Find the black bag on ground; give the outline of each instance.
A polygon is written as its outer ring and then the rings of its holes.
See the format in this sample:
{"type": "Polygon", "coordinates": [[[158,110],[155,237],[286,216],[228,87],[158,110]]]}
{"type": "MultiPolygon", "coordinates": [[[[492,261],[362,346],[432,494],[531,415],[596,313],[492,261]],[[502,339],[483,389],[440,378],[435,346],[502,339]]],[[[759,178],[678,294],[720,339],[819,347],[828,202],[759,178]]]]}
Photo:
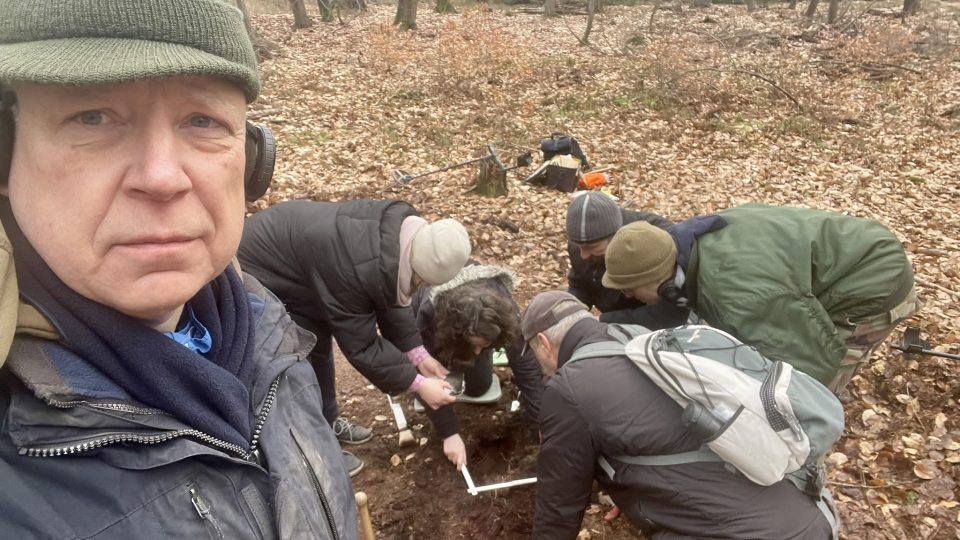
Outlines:
{"type": "Polygon", "coordinates": [[[560,133],[553,133],[550,138],[544,139],[541,143],[540,148],[545,162],[549,160],[556,155],[571,155],[580,160],[582,170],[590,170],[590,165],[578,142],[573,136],[560,133]]]}

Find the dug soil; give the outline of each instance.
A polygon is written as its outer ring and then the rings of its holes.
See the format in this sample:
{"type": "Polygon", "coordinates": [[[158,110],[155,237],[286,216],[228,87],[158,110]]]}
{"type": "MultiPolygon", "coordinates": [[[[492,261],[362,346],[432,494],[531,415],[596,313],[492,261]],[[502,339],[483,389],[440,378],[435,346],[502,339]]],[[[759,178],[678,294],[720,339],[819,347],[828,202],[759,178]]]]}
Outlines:
{"type": "MultiPolygon", "coordinates": [[[[364,467],[354,479],[355,490],[368,494],[371,518],[377,538],[394,539],[511,539],[530,538],[533,520],[535,486],[522,486],[470,495],[464,478],[444,456],[442,444],[425,415],[414,411],[412,395],[399,397],[408,423],[413,428],[414,445],[400,447],[396,426],[386,396],[368,382],[337,352],[337,387],[341,413],[352,421],[372,429],[375,437],[365,444],[344,447],[364,461],[364,467]]],[[[455,404],[468,454],[467,468],[477,486],[535,477],[538,435],[521,411],[510,412],[510,406],[517,393],[508,367],[495,367],[503,392],[499,402],[482,405],[459,403],[455,404]]],[[[610,508],[609,502],[601,502],[595,492],[582,524],[581,537],[611,539],[644,538],[621,517],[609,523],[602,518],[610,508]]]]}

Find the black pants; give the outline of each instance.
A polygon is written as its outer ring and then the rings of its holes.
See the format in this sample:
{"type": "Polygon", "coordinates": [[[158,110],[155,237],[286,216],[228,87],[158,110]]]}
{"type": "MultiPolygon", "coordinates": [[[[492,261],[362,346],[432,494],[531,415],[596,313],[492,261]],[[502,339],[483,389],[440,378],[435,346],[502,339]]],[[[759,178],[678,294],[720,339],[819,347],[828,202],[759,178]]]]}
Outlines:
{"type": "Polygon", "coordinates": [[[317,339],[317,344],[308,356],[309,361],[313,368],[318,379],[321,392],[323,417],[332,425],[339,415],[339,408],[336,398],[336,380],[334,356],[332,350],[333,338],[329,327],[326,323],[318,322],[311,318],[305,317],[296,313],[290,312],[291,317],[298,325],[316,335],[317,339]]]}

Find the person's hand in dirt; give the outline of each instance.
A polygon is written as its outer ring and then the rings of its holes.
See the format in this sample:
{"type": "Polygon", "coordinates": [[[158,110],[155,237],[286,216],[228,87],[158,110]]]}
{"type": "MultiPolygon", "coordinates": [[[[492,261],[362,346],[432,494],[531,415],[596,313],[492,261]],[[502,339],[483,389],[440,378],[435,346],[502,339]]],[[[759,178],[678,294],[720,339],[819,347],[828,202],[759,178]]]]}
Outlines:
{"type": "Polygon", "coordinates": [[[443,406],[455,403],[456,397],[452,394],[453,388],[449,383],[442,379],[425,379],[417,392],[421,400],[427,405],[433,409],[437,409],[443,406]]]}
{"type": "Polygon", "coordinates": [[[615,505],[605,514],[603,519],[608,522],[611,522],[620,516],[620,511],[619,506],[615,505]]]}
{"type": "Polygon", "coordinates": [[[445,378],[450,372],[437,360],[431,356],[427,356],[417,367],[420,372],[424,377],[441,379],[445,378]]]}
{"type": "Polygon", "coordinates": [[[443,440],[443,449],[446,456],[456,467],[459,472],[464,464],[466,464],[466,449],[463,440],[459,434],[455,434],[443,440]]]}

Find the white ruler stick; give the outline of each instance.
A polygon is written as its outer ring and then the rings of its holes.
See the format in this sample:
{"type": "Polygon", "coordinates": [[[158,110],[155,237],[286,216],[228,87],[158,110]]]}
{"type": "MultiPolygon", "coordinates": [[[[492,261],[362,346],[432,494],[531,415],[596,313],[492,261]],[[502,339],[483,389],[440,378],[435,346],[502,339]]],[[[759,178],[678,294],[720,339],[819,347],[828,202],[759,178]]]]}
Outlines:
{"type": "Polygon", "coordinates": [[[523,479],[488,485],[474,488],[471,494],[475,495],[480,492],[501,489],[523,485],[532,484],[538,481],[536,477],[532,477],[523,479]]]}
{"type": "Polygon", "coordinates": [[[538,479],[534,477],[500,483],[477,487],[475,485],[466,465],[461,467],[461,471],[468,487],[468,493],[472,495],[476,495],[481,492],[507,488],[535,483],[538,479]]]}
{"type": "Polygon", "coordinates": [[[476,495],[476,489],[474,483],[465,463],[461,468],[461,471],[467,484],[468,488],[468,492],[472,495],[476,495]]]}

